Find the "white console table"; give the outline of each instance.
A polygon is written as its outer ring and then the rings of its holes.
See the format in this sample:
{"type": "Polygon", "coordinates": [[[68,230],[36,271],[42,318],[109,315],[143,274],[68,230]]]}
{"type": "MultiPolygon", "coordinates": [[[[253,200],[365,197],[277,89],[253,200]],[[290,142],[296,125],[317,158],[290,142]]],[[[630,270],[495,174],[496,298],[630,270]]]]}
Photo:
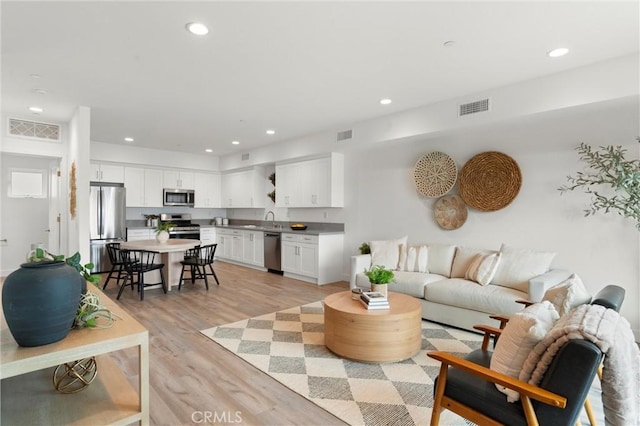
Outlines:
{"type": "Polygon", "coordinates": [[[92,425],[112,424],[125,425],[137,422],[143,425],[149,425],[149,362],[148,331],[94,286],[89,283],[89,290],[99,296],[101,303],[119,316],[110,329],[88,328],[71,331],[68,336],[59,342],[37,347],[19,347],[8,329],[3,313],[1,320],[1,361],[0,368],[2,425],[32,425],[36,424],[65,425],[73,424],[92,425]],[[58,365],[96,355],[98,372],[96,378],[86,389],[74,394],[61,394],[54,389],[52,379],[54,367],[58,365]],[[137,346],[139,375],[138,390],[131,385],[124,374],[106,354],[137,346]]]}

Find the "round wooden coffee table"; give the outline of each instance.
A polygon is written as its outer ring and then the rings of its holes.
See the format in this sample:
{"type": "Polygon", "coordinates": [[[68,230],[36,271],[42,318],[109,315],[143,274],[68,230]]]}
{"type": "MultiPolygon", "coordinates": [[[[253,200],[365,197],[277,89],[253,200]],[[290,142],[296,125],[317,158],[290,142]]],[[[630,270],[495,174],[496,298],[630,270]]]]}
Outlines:
{"type": "Polygon", "coordinates": [[[390,308],[383,310],[368,310],[360,301],[352,299],[350,290],[333,294],[324,298],[324,334],[326,347],[339,356],[358,361],[375,363],[400,361],[412,357],[421,349],[421,306],[419,301],[414,297],[392,292],[388,293],[390,308]]]}

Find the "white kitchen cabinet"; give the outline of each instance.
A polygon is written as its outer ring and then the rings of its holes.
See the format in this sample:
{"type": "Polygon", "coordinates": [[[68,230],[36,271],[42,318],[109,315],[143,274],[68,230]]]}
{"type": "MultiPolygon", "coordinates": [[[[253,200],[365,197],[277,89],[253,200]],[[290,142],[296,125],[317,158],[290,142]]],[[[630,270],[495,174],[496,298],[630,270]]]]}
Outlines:
{"type": "Polygon", "coordinates": [[[194,208],[217,208],[221,207],[221,179],[219,174],[203,173],[195,172],[194,177],[195,203],[194,208]]]}
{"type": "Polygon", "coordinates": [[[183,171],[173,170],[165,170],[163,176],[163,182],[164,188],[177,189],[187,189],[194,190],[194,172],[183,171]]]}
{"type": "Polygon", "coordinates": [[[260,231],[243,231],[243,262],[260,267],[264,267],[264,232],[260,231]]]}
{"type": "Polygon", "coordinates": [[[155,238],[155,229],[151,228],[127,228],[127,241],[134,241],[149,240],[155,238]]]}
{"type": "Polygon", "coordinates": [[[126,190],[126,207],[163,207],[162,192],[162,170],[156,169],[148,169],[136,167],[127,167],[124,168],[124,182],[126,190]]]}
{"type": "Polygon", "coordinates": [[[282,265],[283,271],[315,278],[317,275],[318,267],[317,263],[318,237],[309,235],[297,235],[284,233],[282,236],[281,245],[282,243],[282,265]]]}
{"type": "Polygon", "coordinates": [[[90,163],[90,180],[99,182],[124,183],[124,166],[118,165],[98,163],[90,163]]]}
{"type": "Polygon", "coordinates": [[[285,276],[287,276],[321,285],[342,280],[344,234],[325,234],[315,235],[283,233],[281,239],[281,251],[282,255],[281,264],[285,276]]]}
{"type": "Polygon", "coordinates": [[[218,243],[218,247],[216,251],[218,257],[224,259],[233,260],[239,262],[243,262],[243,235],[241,230],[233,229],[224,229],[216,228],[216,239],[218,243]]]}
{"type": "Polygon", "coordinates": [[[214,227],[200,227],[200,237],[201,245],[207,245],[214,244],[217,242],[216,233],[216,228],[214,227]]]}
{"type": "Polygon", "coordinates": [[[222,198],[222,208],[262,208],[266,206],[267,193],[266,188],[266,177],[264,167],[254,167],[250,169],[225,173],[221,175],[222,198]]]}
{"type": "Polygon", "coordinates": [[[276,165],[276,206],[281,207],[344,207],[344,158],[342,154],[332,152],[329,156],[313,159],[276,165]]]}

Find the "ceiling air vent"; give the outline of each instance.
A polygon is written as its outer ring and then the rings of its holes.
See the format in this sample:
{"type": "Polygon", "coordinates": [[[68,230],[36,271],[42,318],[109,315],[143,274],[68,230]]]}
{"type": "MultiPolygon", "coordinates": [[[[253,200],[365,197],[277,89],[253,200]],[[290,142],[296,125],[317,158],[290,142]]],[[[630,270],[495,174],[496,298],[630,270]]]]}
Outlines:
{"type": "Polygon", "coordinates": [[[249,160],[250,156],[250,153],[245,153],[241,155],[241,160],[244,161],[249,160]]]}
{"type": "Polygon", "coordinates": [[[56,124],[43,123],[10,118],[9,119],[9,124],[8,129],[10,135],[41,139],[52,141],[60,141],[60,126],[56,124]]]}
{"type": "Polygon", "coordinates": [[[477,113],[489,111],[489,98],[485,99],[468,103],[459,105],[459,116],[463,116],[477,113]]]}
{"type": "Polygon", "coordinates": [[[352,139],[353,135],[352,132],[353,134],[352,130],[346,130],[337,133],[337,142],[340,142],[345,140],[352,139]]]}

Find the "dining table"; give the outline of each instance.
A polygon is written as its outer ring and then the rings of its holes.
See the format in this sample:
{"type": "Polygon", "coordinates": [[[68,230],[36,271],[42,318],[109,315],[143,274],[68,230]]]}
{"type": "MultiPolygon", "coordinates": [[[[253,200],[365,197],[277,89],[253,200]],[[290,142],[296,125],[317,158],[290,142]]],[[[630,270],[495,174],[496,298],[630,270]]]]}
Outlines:
{"type": "Polygon", "coordinates": [[[141,240],[123,242],[119,245],[122,249],[137,250],[145,250],[160,253],[162,261],[164,265],[163,271],[167,286],[167,291],[171,291],[171,286],[178,286],[182,267],[181,262],[184,258],[184,252],[201,244],[201,241],[197,239],[168,239],[167,241],[161,242],[155,239],[141,240]]]}

